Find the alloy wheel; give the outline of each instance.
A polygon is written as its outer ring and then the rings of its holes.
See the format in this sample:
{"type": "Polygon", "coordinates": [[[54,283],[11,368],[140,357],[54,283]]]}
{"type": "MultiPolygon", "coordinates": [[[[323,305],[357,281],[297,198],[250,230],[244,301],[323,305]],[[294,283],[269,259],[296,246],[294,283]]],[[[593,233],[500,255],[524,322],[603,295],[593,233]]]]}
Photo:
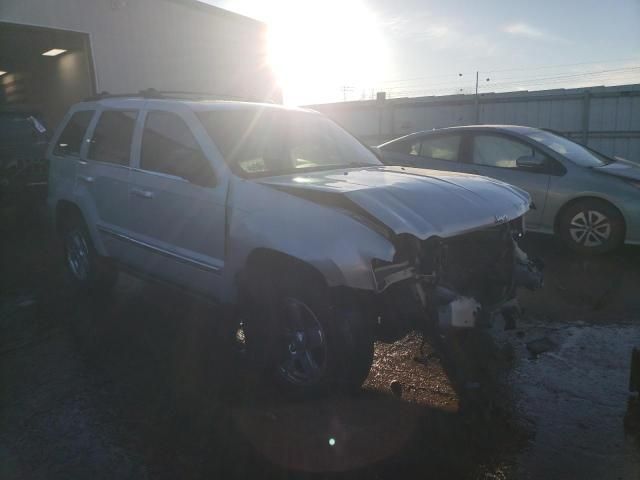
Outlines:
{"type": "Polygon", "coordinates": [[[570,221],[569,230],[572,240],[578,244],[587,247],[600,247],[608,241],[611,235],[612,227],[611,222],[607,216],[600,212],[595,210],[584,210],[576,214],[570,221]]]}
{"type": "Polygon", "coordinates": [[[299,385],[310,385],[322,377],[326,366],[326,358],[327,354],[325,334],[321,324],[312,310],[303,302],[294,298],[285,298],[283,302],[283,340],[281,344],[281,354],[278,369],[281,375],[290,382],[299,385]]]}

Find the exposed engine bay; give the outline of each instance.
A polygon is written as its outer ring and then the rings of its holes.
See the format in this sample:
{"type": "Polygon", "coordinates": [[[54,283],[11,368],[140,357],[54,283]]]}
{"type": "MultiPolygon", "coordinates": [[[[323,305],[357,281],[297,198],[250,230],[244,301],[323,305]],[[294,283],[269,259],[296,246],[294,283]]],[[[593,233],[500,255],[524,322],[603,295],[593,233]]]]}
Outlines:
{"type": "Polygon", "coordinates": [[[494,314],[510,306],[519,287],[535,290],[543,285],[542,262],[529,259],[516,243],[523,233],[523,221],[521,217],[511,222],[498,225],[445,239],[433,237],[423,241],[407,235],[398,238],[396,261],[393,265],[386,265],[373,269],[382,289],[380,311],[378,318],[379,335],[382,340],[394,341],[413,329],[422,327],[425,321],[438,329],[461,328],[470,328],[490,322],[494,314]]]}

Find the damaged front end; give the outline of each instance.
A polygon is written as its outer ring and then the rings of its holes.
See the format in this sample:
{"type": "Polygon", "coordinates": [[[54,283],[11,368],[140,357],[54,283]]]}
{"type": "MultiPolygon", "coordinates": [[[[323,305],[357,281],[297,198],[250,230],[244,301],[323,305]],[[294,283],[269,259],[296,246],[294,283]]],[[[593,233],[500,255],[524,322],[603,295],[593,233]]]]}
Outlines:
{"type": "Polygon", "coordinates": [[[515,220],[468,233],[447,238],[431,237],[423,241],[407,234],[396,237],[396,255],[392,263],[374,262],[374,274],[379,293],[378,336],[381,340],[394,341],[413,329],[422,328],[446,330],[453,328],[469,328],[489,324],[495,313],[514,309],[516,292],[519,287],[535,290],[543,285],[542,262],[530,259],[519,247],[517,242],[524,232],[523,217],[515,220]]]}

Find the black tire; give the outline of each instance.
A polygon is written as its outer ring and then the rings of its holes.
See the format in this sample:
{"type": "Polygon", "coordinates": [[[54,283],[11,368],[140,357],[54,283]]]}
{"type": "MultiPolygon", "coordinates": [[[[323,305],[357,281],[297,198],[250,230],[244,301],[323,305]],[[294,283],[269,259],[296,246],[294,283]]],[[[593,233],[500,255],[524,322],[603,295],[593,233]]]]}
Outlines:
{"type": "Polygon", "coordinates": [[[82,219],[76,217],[68,221],[63,230],[64,258],[67,274],[74,289],[79,293],[88,294],[109,294],[113,289],[117,281],[118,271],[114,263],[109,259],[100,257],[96,251],[85,223],[82,219]]]}
{"type": "Polygon", "coordinates": [[[247,355],[251,363],[267,372],[281,388],[293,396],[304,397],[335,391],[353,391],[359,389],[367,377],[373,360],[373,327],[367,323],[364,311],[355,300],[347,295],[335,295],[322,283],[307,276],[294,273],[277,282],[261,282],[258,295],[252,294],[244,321],[244,327],[247,355]],[[305,368],[305,364],[314,364],[317,368],[305,368]],[[307,375],[305,369],[313,372],[307,375]]]}
{"type": "Polygon", "coordinates": [[[602,254],[613,250],[623,244],[625,228],[624,219],[616,208],[604,201],[596,199],[584,199],[569,205],[561,214],[558,225],[558,233],[568,247],[581,254],[602,254]]]}

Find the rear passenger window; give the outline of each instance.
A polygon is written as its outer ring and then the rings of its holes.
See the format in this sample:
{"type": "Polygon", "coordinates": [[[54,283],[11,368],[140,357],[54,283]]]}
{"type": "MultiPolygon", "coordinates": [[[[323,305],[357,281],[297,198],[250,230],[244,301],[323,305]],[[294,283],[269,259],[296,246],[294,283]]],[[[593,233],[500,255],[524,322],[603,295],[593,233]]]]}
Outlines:
{"type": "Polygon", "coordinates": [[[461,135],[449,135],[447,136],[441,136],[423,139],[421,145],[420,156],[434,159],[450,161],[458,161],[458,154],[461,141],[461,135]]]}
{"type": "Polygon", "coordinates": [[[170,112],[161,112],[155,111],[148,114],[146,118],[142,141],[140,169],[167,174],[179,177],[201,186],[213,186],[213,170],[188,126],[180,116],[170,112]]]}
{"type": "Polygon", "coordinates": [[[395,142],[388,145],[383,148],[383,150],[389,151],[402,154],[415,156],[419,155],[420,147],[420,139],[414,139],[412,140],[407,140],[395,142]]]}
{"type": "Polygon", "coordinates": [[[83,137],[94,113],[93,109],[75,112],[69,120],[57,141],[53,151],[54,155],[79,155],[83,137]]]}
{"type": "Polygon", "coordinates": [[[88,154],[89,159],[121,165],[128,165],[129,163],[131,146],[133,133],[137,116],[137,111],[104,111],[100,116],[93,134],[88,154]]]}

